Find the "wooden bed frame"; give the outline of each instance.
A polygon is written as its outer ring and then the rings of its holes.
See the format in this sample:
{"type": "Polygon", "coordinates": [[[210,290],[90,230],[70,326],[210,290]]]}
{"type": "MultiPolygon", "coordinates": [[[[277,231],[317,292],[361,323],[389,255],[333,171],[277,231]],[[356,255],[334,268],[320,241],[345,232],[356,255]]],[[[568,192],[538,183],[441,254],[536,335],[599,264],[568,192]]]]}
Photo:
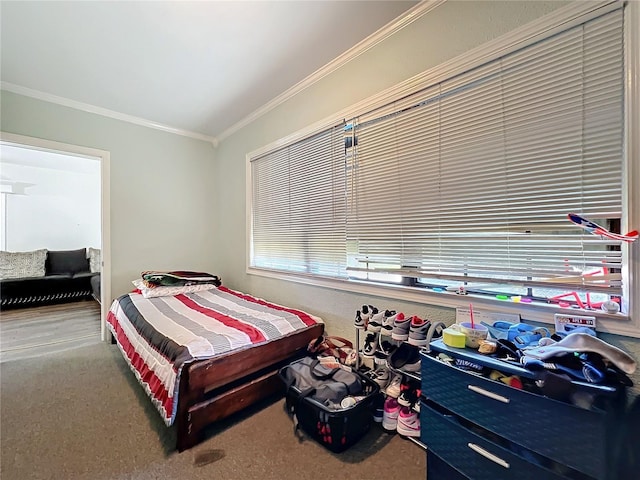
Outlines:
{"type": "MultiPolygon", "coordinates": [[[[284,385],[278,375],[278,369],[304,354],[309,343],[323,333],[324,325],[320,323],[304,330],[257,347],[252,347],[233,352],[210,359],[194,362],[183,369],[180,379],[177,411],[175,421],[177,428],[177,450],[181,452],[194,446],[201,441],[202,430],[211,423],[222,419],[276,393],[284,393],[284,385]]],[[[112,335],[112,343],[117,343],[112,335]]]]}

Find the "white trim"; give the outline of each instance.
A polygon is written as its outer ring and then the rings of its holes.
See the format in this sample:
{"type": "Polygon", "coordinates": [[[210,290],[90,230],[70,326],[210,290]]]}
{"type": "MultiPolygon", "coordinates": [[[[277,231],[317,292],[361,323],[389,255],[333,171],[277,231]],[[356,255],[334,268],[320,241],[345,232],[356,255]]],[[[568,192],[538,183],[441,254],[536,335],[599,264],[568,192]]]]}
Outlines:
{"type": "Polygon", "coordinates": [[[245,178],[246,182],[245,189],[245,229],[246,233],[245,238],[245,263],[247,274],[248,272],[253,252],[252,248],[253,244],[253,223],[252,219],[253,203],[252,198],[253,190],[251,164],[251,155],[247,153],[245,164],[245,178]]]}
{"type": "MultiPolygon", "coordinates": [[[[454,292],[435,292],[425,288],[413,287],[398,285],[377,283],[355,280],[345,280],[322,277],[305,276],[290,272],[277,272],[248,267],[245,273],[253,275],[358,294],[448,308],[467,307],[471,300],[478,309],[489,310],[493,312],[520,315],[524,321],[531,321],[549,324],[554,324],[554,313],[575,314],[582,311],[550,304],[528,304],[524,309],[522,304],[511,301],[499,300],[484,295],[459,295],[454,292]]],[[[611,333],[640,338],[640,331],[627,316],[620,314],[609,314],[602,311],[590,311],[589,315],[597,317],[597,331],[611,333]]]]}
{"type": "Polygon", "coordinates": [[[448,0],[425,0],[416,5],[403,14],[351,48],[321,68],[267,103],[221,133],[217,136],[218,142],[223,140],[285,102],[345,65],[386,39],[393,35],[448,0]]]}
{"type": "MultiPolygon", "coordinates": [[[[626,91],[627,95],[625,99],[626,121],[626,173],[623,180],[626,184],[623,190],[626,194],[627,215],[623,220],[622,229],[640,229],[640,191],[637,187],[640,176],[640,76],[640,2],[633,1],[628,3],[625,15],[626,72],[626,91]],[[635,180],[635,185],[628,185],[629,180],[635,180]]],[[[627,250],[627,258],[623,259],[628,269],[627,276],[634,285],[637,294],[633,295],[627,283],[624,295],[628,302],[628,312],[637,333],[640,331],[640,270],[640,240],[631,244],[627,250]]]]}
{"type": "MultiPolygon", "coordinates": [[[[609,11],[621,8],[622,4],[619,0],[609,0],[598,2],[586,2],[579,0],[570,4],[464,53],[431,69],[416,75],[379,93],[339,111],[292,134],[253,151],[249,155],[253,158],[308,136],[337,123],[342,119],[348,120],[376,109],[405,96],[438,83],[443,80],[449,78],[534,43],[541,38],[599,16],[609,11]]],[[[221,134],[218,139],[224,138],[221,134]]]]}
{"type": "Polygon", "coordinates": [[[4,132],[0,132],[0,144],[4,144],[16,146],[22,146],[38,150],[49,151],[87,158],[98,159],[101,163],[101,252],[102,260],[101,283],[101,339],[106,342],[106,317],[111,304],[111,256],[110,233],[110,152],[102,150],[69,144],[43,139],[4,132]]]}
{"type": "Polygon", "coordinates": [[[33,98],[91,113],[175,134],[210,142],[217,148],[219,142],[296,95],[354,59],[376,45],[443,3],[448,0],[425,0],[416,5],[395,20],[391,22],[306,78],[226,130],[216,137],[185,130],[89,104],[62,97],[4,81],[0,82],[0,89],[33,98]]]}
{"type": "Polygon", "coordinates": [[[66,98],[3,81],[0,84],[0,89],[21,95],[45,101],[51,103],[98,115],[166,132],[209,142],[217,146],[218,140],[214,137],[173,127],[130,115],[66,98]]]}

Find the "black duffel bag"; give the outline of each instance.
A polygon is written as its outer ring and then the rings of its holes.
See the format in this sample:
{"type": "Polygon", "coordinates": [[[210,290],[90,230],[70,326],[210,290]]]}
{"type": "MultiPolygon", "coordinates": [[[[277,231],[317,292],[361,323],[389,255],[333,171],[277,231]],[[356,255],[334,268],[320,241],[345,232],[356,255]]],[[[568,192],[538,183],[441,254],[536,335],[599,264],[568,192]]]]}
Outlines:
{"type": "Polygon", "coordinates": [[[362,377],[353,371],[349,371],[341,367],[331,368],[323,364],[317,359],[309,357],[305,357],[282,368],[280,374],[286,385],[287,389],[294,387],[299,391],[299,397],[305,398],[309,397],[326,406],[338,409],[344,397],[361,395],[363,386],[362,377]]]}

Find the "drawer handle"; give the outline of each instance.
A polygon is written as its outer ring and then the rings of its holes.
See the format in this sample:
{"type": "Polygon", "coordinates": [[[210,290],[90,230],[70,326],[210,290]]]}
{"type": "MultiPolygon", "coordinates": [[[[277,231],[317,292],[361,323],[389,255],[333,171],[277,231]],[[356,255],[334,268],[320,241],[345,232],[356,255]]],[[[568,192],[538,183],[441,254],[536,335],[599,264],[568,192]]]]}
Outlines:
{"type": "Polygon", "coordinates": [[[468,385],[468,389],[477,393],[493,399],[505,403],[510,403],[510,399],[506,397],[497,394],[489,391],[477,386],[473,385],[468,385]]]}
{"type": "Polygon", "coordinates": [[[510,468],[510,464],[504,460],[497,456],[489,452],[483,448],[476,444],[472,443],[468,443],[468,447],[477,453],[499,465],[505,468],[510,468]]]}

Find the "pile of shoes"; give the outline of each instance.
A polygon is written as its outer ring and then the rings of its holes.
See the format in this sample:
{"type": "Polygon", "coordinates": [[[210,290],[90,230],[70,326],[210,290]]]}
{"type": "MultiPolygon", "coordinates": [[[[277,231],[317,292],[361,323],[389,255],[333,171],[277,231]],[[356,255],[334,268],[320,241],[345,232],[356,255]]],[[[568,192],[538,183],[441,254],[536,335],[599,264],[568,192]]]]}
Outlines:
{"type": "Polygon", "coordinates": [[[433,336],[441,336],[445,325],[440,322],[433,322],[415,315],[410,316],[392,309],[379,309],[372,305],[363,305],[356,313],[354,323],[355,328],[367,332],[362,349],[362,357],[374,360],[373,367],[363,373],[379,385],[381,394],[374,404],[374,420],[382,425],[385,430],[409,437],[420,437],[420,383],[419,378],[421,367],[420,350],[428,346],[433,336]]]}
{"type": "Polygon", "coordinates": [[[409,379],[400,380],[400,386],[396,389],[391,389],[387,387],[383,409],[382,426],[385,430],[391,432],[396,431],[401,435],[411,437],[420,437],[420,421],[419,417],[420,405],[420,386],[419,382],[409,379]],[[397,392],[398,396],[394,396],[397,392]]]}
{"type": "Polygon", "coordinates": [[[356,311],[354,325],[356,329],[365,330],[367,335],[364,341],[363,354],[364,358],[377,358],[379,365],[390,354],[394,346],[389,340],[408,343],[415,346],[425,346],[430,342],[429,334],[431,323],[428,319],[424,319],[414,315],[410,317],[401,312],[387,309],[381,310],[371,305],[363,305],[361,309],[356,311]],[[380,353],[376,357],[376,351],[380,353]]]}

